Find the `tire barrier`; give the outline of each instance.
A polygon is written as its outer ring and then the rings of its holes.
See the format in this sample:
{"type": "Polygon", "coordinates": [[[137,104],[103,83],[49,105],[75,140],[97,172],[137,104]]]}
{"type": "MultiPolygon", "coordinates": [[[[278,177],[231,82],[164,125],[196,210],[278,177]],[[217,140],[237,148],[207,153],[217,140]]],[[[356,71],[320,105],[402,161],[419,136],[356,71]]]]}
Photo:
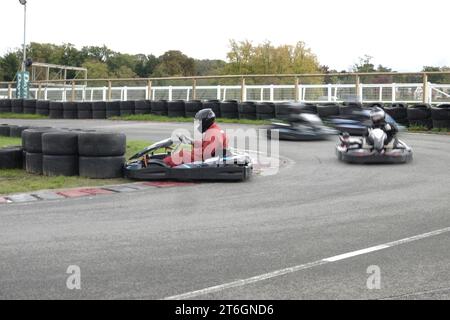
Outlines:
{"type": "Polygon", "coordinates": [[[33,174],[42,175],[43,171],[43,154],[41,153],[35,153],[27,152],[26,150],[25,157],[25,168],[26,172],[33,174]]]}
{"type": "Polygon", "coordinates": [[[0,124],[0,136],[7,137],[11,136],[10,135],[10,125],[6,124],[0,124]]]}
{"type": "Polygon", "coordinates": [[[357,103],[349,103],[345,104],[339,105],[339,115],[349,115],[355,112],[356,111],[361,110],[362,108],[361,104],[357,103]]]}
{"type": "Polygon", "coordinates": [[[67,103],[63,103],[63,118],[66,119],[78,119],[77,103],[75,102],[65,102],[67,103]]]}
{"type": "Polygon", "coordinates": [[[92,110],[92,102],[81,102],[77,103],[77,118],[80,119],[92,119],[93,115],[92,110]]]}
{"type": "Polygon", "coordinates": [[[156,101],[152,101],[151,106],[151,113],[156,115],[167,116],[168,112],[167,100],[160,100],[156,101]]]}
{"type": "Polygon", "coordinates": [[[291,112],[291,108],[290,110],[291,103],[287,102],[281,102],[279,103],[275,103],[275,115],[277,119],[286,119],[289,115],[291,112]]]}
{"type": "Polygon", "coordinates": [[[78,155],[59,156],[45,155],[44,153],[42,163],[42,171],[43,175],[48,176],[74,176],[78,175],[79,170],[78,169],[78,155]]]}
{"type": "Polygon", "coordinates": [[[330,104],[325,104],[317,106],[317,112],[320,118],[325,118],[332,116],[336,116],[339,115],[339,107],[337,104],[333,103],[328,103],[330,104]]]}
{"type": "Polygon", "coordinates": [[[31,99],[26,99],[28,100],[23,100],[23,113],[26,114],[36,114],[36,106],[37,100],[31,99]]]}
{"type": "Polygon", "coordinates": [[[450,104],[442,104],[436,107],[431,107],[431,116],[433,128],[442,129],[450,129],[450,104]]]}
{"type": "Polygon", "coordinates": [[[171,101],[167,102],[167,113],[168,117],[185,117],[185,101],[183,100],[174,100],[176,101],[171,101]]]}
{"type": "Polygon", "coordinates": [[[20,114],[23,113],[23,100],[21,99],[12,99],[11,102],[11,111],[12,113],[16,113],[20,114]]]}
{"type": "Polygon", "coordinates": [[[80,176],[96,179],[106,179],[123,177],[123,167],[125,162],[126,142],[126,138],[125,134],[115,133],[85,132],[81,132],[78,136],[79,172],[80,176]]]}
{"type": "Polygon", "coordinates": [[[10,147],[0,148],[0,169],[19,169],[23,167],[23,151],[22,147],[18,146],[14,146],[10,147]]]}
{"type": "Polygon", "coordinates": [[[44,116],[49,116],[49,101],[45,100],[37,100],[36,105],[36,114],[44,116]]]}
{"type": "Polygon", "coordinates": [[[409,123],[407,111],[407,107],[405,104],[397,103],[396,103],[389,106],[384,107],[385,112],[391,116],[394,120],[400,124],[405,125],[409,125],[409,123]]]}
{"type": "Polygon", "coordinates": [[[106,102],[100,101],[95,101],[97,102],[92,102],[92,119],[106,119],[106,102]]]}
{"type": "Polygon", "coordinates": [[[238,119],[239,118],[238,107],[238,102],[235,100],[226,100],[220,103],[220,113],[222,118],[234,119],[238,119]]]}
{"type": "Polygon", "coordinates": [[[410,125],[417,126],[422,126],[427,128],[430,129],[432,128],[431,109],[430,105],[426,104],[418,104],[410,106],[407,109],[407,117],[410,124],[410,125]]]}
{"type": "Polygon", "coordinates": [[[134,115],[135,113],[135,102],[133,101],[120,101],[120,116],[134,115]]]}
{"type": "Polygon", "coordinates": [[[257,120],[266,120],[275,118],[275,104],[271,102],[260,102],[256,104],[256,116],[257,120]]]}
{"type": "Polygon", "coordinates": [[[11,99],[0,99],[0,113],[11,113],[11,99]]]}
{"type": "Polygon", "coordinates": [[[117,117],[121,116],[120,115],[120,101],[109,101],[107,102],[106,103],[106,118],[117,117]]]}
{"type": "Polygon", "coordinates": [[[151,101],[147,100],[137,100],[139,101],[135,101],[135,113],[136,115],[149,114],[151,113],[151,101]]]}
{"type": "MultiPolygon", "coordinates": [[[[189,118],[194,118],[197,112],[205,108],[204,104],[199,100],[193,100],[189,101],[186,101],[185,104],[185,116],[189,118]]],[[[217,118],[217,113],[216,116],[217,118]]]]}
{"type": "Polygon", "coordinates": [[[256,103],[251,101],[247,101],[238,104],[238,113],[239,119],[243,119],[256,120],[256,103]]]}
{"type": "Polygon", "coordinates": [[[63,119],[64,117],[63,103],[61,102],[53,102],[53,101],[49,103],[49,118],[52,119],[63,119]]]}
{"type": "Polygon", "coordinates": [[[203,107],[203,109],[209,108],[213,110],[213,112],[217,115],[215,116],[219,118],[221,117],[220,102],[219,100],[208,100],[203,102],[202,101],[203,107]]]}
{"type": "Polygon", "coordinates": [[[10,137],[21,138],[22,134],[22,132],[31,128],[28,126],[10,126],[10,137]]]}

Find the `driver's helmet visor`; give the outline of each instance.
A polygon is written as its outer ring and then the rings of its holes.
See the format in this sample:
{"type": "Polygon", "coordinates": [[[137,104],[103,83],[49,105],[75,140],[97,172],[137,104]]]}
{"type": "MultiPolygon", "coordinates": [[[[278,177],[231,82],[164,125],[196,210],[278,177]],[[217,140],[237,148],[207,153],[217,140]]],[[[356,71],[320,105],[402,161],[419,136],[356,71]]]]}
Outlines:
{"type": "Polygon", "coordinates": [[[201,133],[203,132],[202,129],[202,121],[198,119],[194,119],[194,126],[195,130],[196,130],[201,133]]]}

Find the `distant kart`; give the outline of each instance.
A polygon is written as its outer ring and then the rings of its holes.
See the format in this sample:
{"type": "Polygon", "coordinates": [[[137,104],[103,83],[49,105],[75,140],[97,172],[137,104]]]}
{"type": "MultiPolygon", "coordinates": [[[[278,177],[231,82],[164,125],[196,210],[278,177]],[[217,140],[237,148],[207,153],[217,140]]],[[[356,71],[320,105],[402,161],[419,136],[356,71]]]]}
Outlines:
{"type": "MultiPolygon", "coordinates": [[[[366,132],[367,128],[371,127],[372,123],[370,119],[371,108],[352,108],[348,114],[336,116],[331,116],[323,120],[329,125],[337,130],[342,133],[346,132],[354,136],[362,136],[366,132]]],[[[404,130],[404,127],[400,125],[390,116],[386,114],[386,122],[397,127],[400,131],[404,130]]]]}
{"type": "Polygon", "coordinates": [[[308,113],[302,113],[297,115],[295,121],[291,117],[291,121],[274,120],[268,129],[267,133],[269,138],[272,137],[271,130],[278,130],[279,140],[307,141],[316,140],[324,140],[333,135],[339,134],[337,130],[325,126],[321,120],[317,115],[308,113]]]}
{"type": "Polygon", "coordinates": [[[125,167],[125,177],[135,180],[143,180],[147,181],[154,180],[169,180],[188,181],[201,180],[224,181],[243,181],[251,177],[253,170],[252,160],[248,155],[235,153],[227,150],[224,156],[219,156],[208,159],[204,161],[199,161],[180,165],[175,167],[171,167],[165,164],[163,159],[173,153],[178,151],[185,142],[184,137],[180,137],[178,141],[174,141],[169,138],[156,143],[148,147],[130,158],[125,167]]]}
{"type": "Polygon", "coordinates": [[[406,163],[412,160],[412,156],[413,156],[411,148],[402,141],[394,138],[389,144],[385,145],[387,137],[386,133],[381,129],[369,129],[368,137],[364,137],[360,138],[339,136],[339,140],[336,149],[336,154],[339,160],[350,163],[368,164],[369,163],[406,163]]]}

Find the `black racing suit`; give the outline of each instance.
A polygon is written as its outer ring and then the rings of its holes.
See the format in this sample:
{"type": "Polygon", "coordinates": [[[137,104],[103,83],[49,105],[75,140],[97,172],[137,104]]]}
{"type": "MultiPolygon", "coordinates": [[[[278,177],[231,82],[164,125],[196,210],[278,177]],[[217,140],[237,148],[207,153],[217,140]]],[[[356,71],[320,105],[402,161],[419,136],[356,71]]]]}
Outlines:
{"type": "MultiPolygon", "coordinates": [[[[398,129],[396,125],[388,123],[384,121],[371,125],[371,129],[381,129],[387,134],[387,138],[384,145],[388,145],[395,137],[398,132],[398,129]]],[[[367,129],[364,135],[366,137],[368,137],[370,128],[367,128],[367,129]]],[[[367,141],[371,143],[369,140],[367,141]]]]}

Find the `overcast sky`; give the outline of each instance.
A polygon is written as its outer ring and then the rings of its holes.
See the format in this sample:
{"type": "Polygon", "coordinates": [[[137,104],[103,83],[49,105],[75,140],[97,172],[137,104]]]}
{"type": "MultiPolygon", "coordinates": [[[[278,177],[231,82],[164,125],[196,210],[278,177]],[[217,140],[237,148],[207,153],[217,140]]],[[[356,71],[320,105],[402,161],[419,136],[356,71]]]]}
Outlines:
{"type": "MultiPolygon", "coordinates": [[[[80,48],[85,45],[105,45],[114,50],[126,53],[142,53],[159,55],[168,50],[177,49],[194,58],[226,59],[229,39],[243,40],[247,39],[256,44],[268,40],[275,44],[294,44],[298,41],[304,41],[318,57],[320,63],[339,70],[347,70],[361,56],[367,54],[374,57],[374,63],[390,67],[398,71],[419,71],[423,65],[450,66],[450,0],[308,0],[130,0],[28,0],[28,23],[27,42],[71,43],[80,48]]],[[[23,18],[23,9],[18,0],[0,0],[0,54],[20,46],[22,42],[23,18]]]]}

